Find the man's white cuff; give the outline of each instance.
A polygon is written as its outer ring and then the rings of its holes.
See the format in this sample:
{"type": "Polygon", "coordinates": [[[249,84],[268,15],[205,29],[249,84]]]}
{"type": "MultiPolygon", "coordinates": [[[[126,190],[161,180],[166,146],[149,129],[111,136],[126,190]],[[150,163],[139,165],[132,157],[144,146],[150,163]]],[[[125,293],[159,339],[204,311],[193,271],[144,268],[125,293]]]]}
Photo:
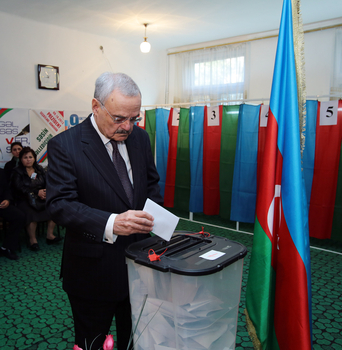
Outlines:
{"type": "Polygon", "coordinates": [[[118,214],[111,214],[109,218],[108,219],[105,229],[103,241],[107,243],[113,244],[116,241],[117,237],[118,236],[113,233],[114,223],[115,219],[118,214]]]}

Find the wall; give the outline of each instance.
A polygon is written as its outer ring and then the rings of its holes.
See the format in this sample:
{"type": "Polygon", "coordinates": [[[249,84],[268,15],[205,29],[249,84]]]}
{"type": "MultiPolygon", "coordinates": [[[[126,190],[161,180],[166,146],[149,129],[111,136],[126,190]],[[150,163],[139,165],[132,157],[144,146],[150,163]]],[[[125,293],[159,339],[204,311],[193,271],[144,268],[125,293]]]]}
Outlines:
{"type": "MultiPolygon", "coordinates": [[[[168,59],[169,81],[167,89],[168,99],[168,103],[173,103],[173,96],[172,87],[174,83],[173,77],[175,76],[173,62],[173,53],[216,45],[226,44],[248,40],[250,56],[249,64],[250,70],[248,94],[247,99],[260,99],[261,102],[270,97],[275,57],[277,46],[277,31],[263,33],[257,33],[248,35],[192,45],[174,48],[168,50],[168,59]],[[266,39],[260,39],[258,38],[274,36],[266,39]]],[[[305,49],[305,61],[306,83],[307,96],[329,95],[330,91],[330,84],[332,71],[335,40],[335,28],[318,31],[309,32],[304,35],[305,49]]],[[[330,25],[337,25],[342,23],[342,17],[335,20],[314,23],[306,26],[303,30],[311,30],[321,26],[326,27],[330,25]]]]}
{"type": "Polygon", "coordinates": [[[333,64],[335,41],[335,29],[331,29],[305,34],[305,54],[306,80],[307,96],[320,95],[329,95],[333,64]]]}
{"type": "Polygon", "coordinates": [[[128,45],[116,38],[102,37],[60,27],[40,23],[5,14],[0,12],[0,45],[1,49],[0,72],[0,108],[25,108],[91,111],[91,99],[93,95],[95,79],[105,71],[120,71],[128,74],[136,81],[142,91],[143,99],[143,104],[155,104],[164,100],[164,88],[166,65],[165,52],[153,50],[148,54],[142,54],[139,49],[139,45],[128,45]],[[37,70],[37,64],[47,64],[59,66],[60,76],[60,91],[54,91],[38,89],[37,70]],[[102,45],[104,49],[102,53],[99,47],[102,45]]]}
{"type": "MultiPolygon", "coordinates": [[[[133,77],[141,88],[143,95],[143,105],[162,104],[172,100],[172,87],[169,92],[169,100],[165,102],[165,88],[167,80],[167,61],[171,56],[167,57],[164,51],[153,50],[148,54],[141,54],[138,45],[129,45],[116,38],[102,37],[60,27],[40,23],[5,14],[0,12],[0,29],[2,34],[0,38],[1,55],[0,66],[0,107],[13,108],[26,108],[72,110],[90,110],[90,103],[93,93],[95,79],[104,71],[122,71],[133,77]],[[37,88],[37,63],[59,66],[61,79],[59,91],[42,90],[37,88]],[[103,53],[98,47],[104,46],[103,53]]],[[[334,41],[334,28],[305,34],[305,48],[307,95],[325,95],[329,93],[334,41]]],[[[250,81],[248,99],[269,98],[272,81],[273,70],[277,41],[275,36],[274,38],[250,41],[250,81]]],[[[207,44],[212,44],[254,38],[264,32],[242,37],[218,40],[207,44]]],[[[194,44],[180,48],[170,49],[169,52],[181,49],[193,48],[194,44]]]]}
{"type": "MultiPolygon", "coordinates": [[[[329,95],[330,89],[331,72],[333,65],[333,58],[335,39],[335,29],[328,29],[304,34],[305,57],[306,91],[308,96],[325,95],[329,95]]],[[[269,98],[272,82],[273,73],[277,44],[277,38],[271,38],[269,39],[259,40],[251,42],[251,72],[249,90],[249,98],[253,99],[258,98],[269,98]]]]}

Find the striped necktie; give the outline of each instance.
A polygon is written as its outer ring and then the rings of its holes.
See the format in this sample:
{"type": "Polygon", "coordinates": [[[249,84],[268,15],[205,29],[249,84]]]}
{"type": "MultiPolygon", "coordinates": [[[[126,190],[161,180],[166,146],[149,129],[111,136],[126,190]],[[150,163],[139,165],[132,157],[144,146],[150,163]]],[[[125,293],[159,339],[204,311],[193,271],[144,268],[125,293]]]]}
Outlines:
{"type": "Polygon", "coordinates": [[[117,142],[113,140],[109,141],[112,145],[113,149],[113,154],[112,152],[113,158],[113,163],[116,169],[118,175],[120,179],[125,191],[131,206],[133,205],[133,188],[130,180],[128,174],[126,165],[124,159],[122,158],[118,149],[117,142]]]}

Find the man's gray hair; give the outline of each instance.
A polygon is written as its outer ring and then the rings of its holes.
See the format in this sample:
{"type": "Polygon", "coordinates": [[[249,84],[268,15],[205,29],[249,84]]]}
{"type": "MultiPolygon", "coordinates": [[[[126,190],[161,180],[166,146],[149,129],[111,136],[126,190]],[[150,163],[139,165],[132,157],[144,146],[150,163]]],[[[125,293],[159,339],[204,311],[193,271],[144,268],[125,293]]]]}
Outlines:
{"type": "Polygon", "coordinates": [[[112,92],[116,89],[122,93],[123,95],[132,97],[140,95],[141,96],[140,90],[136,83],[127,75],[123,73],[119,73],[105,72],[98,77],[95,83],[95,87],[94,98],[104,104],[112,92]]]}

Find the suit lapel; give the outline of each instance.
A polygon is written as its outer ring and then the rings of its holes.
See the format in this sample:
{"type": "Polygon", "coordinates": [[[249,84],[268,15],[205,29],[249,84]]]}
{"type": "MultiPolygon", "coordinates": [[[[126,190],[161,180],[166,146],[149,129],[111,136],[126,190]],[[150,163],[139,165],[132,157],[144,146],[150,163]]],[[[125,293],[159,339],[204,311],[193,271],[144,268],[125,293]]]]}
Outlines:
{"type": "Polygon", "coordinates": [[[140,174],[141,169],[144,169],[143,164],[141,164],[141,154],[138,141],[136,137],[136,133],[134,131],[135,126],[134,126],[132,134],[128,137],[126,141],[125,141],[130,161],[132,169],[134,189],[134,209],[135,207],[139,197],[140,174]]]}
{"type": "Polygon", "coordinates": [[[93,126],[91,122],[90,117],[89,117],[81,124],[82,128],[82,134],[81,138],[82,146],[83,151],[100,175],[123,201],[129,206],[130,206],[128,199],[120,180],[118,176],[115,168],[109,156],[106,148],[93,126]]]}

